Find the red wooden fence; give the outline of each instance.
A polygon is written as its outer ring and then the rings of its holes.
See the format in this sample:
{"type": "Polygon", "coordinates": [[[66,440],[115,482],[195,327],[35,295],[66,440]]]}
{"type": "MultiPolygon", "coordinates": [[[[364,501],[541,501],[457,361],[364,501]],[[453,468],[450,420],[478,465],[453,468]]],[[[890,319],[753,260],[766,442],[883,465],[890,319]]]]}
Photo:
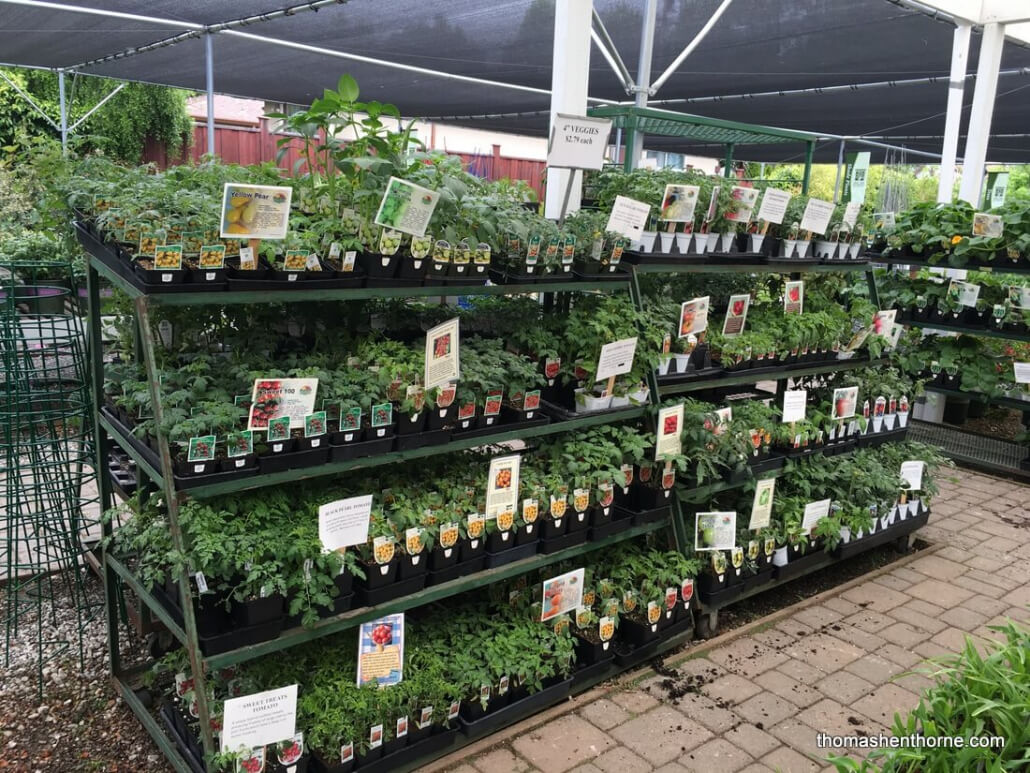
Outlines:
{"type": "MultiPolygon", "coordinates": [[[[276,160],[277,151],[276,143],[282,135],[268,131],[268,120],[262,119],[258,127],[242,126],[215,126],[215,154],[225,162],[246,165],[276,160]]],[[[459,154],[465,167],[470,173],[487,180],[509,179],[526,181],[542,198],[544,190],[544,176],[545,162],[501,156],[498,145],[494,145],[493,155],[459,154]]],[[[163,145],[151,140],[145,144],[143,162],[152,162],[163,168],[171,164],[182,163],[187,160],[199,161],[207,150],[207,128],[205,124],[195,124],[192,146],[179,157],[169,157],[163,145]]],[[[292,170],[297,160],[302,158],[300,142],[296,141],[290,144],[288,152],[279,163],[282,168],[292,170]]]]}

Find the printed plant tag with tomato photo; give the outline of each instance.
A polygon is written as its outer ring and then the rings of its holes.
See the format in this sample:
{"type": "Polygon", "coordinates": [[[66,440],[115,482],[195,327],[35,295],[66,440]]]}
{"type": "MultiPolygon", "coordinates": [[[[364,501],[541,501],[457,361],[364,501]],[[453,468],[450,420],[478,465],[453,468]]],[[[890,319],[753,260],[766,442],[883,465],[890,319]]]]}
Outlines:
{"type": "Polygon", "coordinates": [[[352,742],[341,746],[340,755],[340,760],[341,764],[349,762],[354,759],[354,747],[352,742]]]}
{"type": "Polygon", "coordinates": [[[389,426],[392,422],[392,415],[393,405],[388,402],[372,406],[372,419],[371,423],[373,427],[382,427],[389,426]]]}
{"type": "Polygon", "coordinates": [[[681,581],[680,590],[680,597],[683,602],[689,602],[693,596],[694,584],[693,578],[686,578],[681,581]]]}
{"type": "Polygon", "coordinates": [[[591,624],[591,610],[587,607],[578,607],[575,616],[576,625],[580,628],[585,628],[591,624]]]}
{"type": "Polygon", "coordinates": [[[523,410],[528,411],[536,410],[540,407],[541,397],[541,390],[532,390],[525,393],[523,401],[523,410]]]}
{"type": "Polygon", "coordinates": [[[472,258],[472,250],[467,240],[461,240],[456,244],[453,256],[453,262],[458,265],[466,265],[470,263],[472,258]]]}
{"type": "Polygon", "coordinates": [[[800,280],[786,282],[784,296],[784,313],[789,314],[801,314],[803,310],[804,294],[804,282],[800,280]]]}
{"type": "Polygon", "coordinates": [[[498,688],[498,695],[504,696],[508,691],[510,682],[509,677],[506,675],[500,678],[498,688]]]}
{"type": "Polygon", "coordinates": [[[476,405],[474,401],[468,402],[459,406],[458,417],[459,421],[470,419],[475,416],[476,409],[476,405]]]}
{"type": "Polygon", "coordinates": [[[514,513],[517,507],[519,488],[520,454],[492,459],[489,467],[485,514],[489,518],[494,518],[503,513],[514,513]]]}
{"type": "Polygon", "coordinates": [[[482,536],[485,522],[485,517],[481,512],[467,515],[467,534],[470,539],[477,539],[482,536]]]}
{"type": "Polygon", "coordinates": [[[562,250],[562,256],[561,261],[563,265],[569,265],[573,263],[575,255],[575,251],[577,240],[577,236],[570,234],[565,236],[564,243],[562,250]]]}
{"type": "Polygon", "coordinates": [[[647,619],[650,624],[656,624],[661,618],[662,609],[657,602],[650,601],[647,608],[647,619]]]}
{"type": "Polygon", "coordinates": [[[154,252],[154,268],[158,270],[180,270],[182,267],[183,248],[181,244],[170,244],[157,246],[154,252]]]}
{"type": "Polygon", "coordinates": [[[287,250],[284,259],[284,270],[292,272],[303,271],[307,269],[307,262],[308,250],[287,250]]]}
{"type": "Polygon", "coordinates": [[[580,568],[542,582],[543,605],[541,615],[541,621],[546,622],[571,611],[582,605],[585,569],[580,568]]]}
{"type": "Polygon", "coordinates": [[[403,716],[396,719],[396,724],[395,737],[400,739],[408,735],[408,716],[403,716]]]}
{"type": "Polygon", "coordinates": [[[304,434],[305,438],[315,437],[326,434],[326,424],[327,420],[325,411],[318,411],[305,416],[304,423],[304,434]]]}
{"type": "Polygon", "coordinates": [[[409,556],[415,556],[421,553],[424,547],[422,539],[422,529],[417,527],[406,529],[405,536],[405,547],[406,551],[409,556]]]}
{"type": "MultiPolygon", "coordinates": [[[[542,239],[541,235],[534,234],[529,237],[527,244],[526,265],[531,266],[535,265],[538,261],[541,247],[542,239]]],[[[516,241],[516,251],[517,249],[517,239],[516,241]]]]}
{"type": "Polygon", "coordinates": [[[533,523],[537,520],[539,509],[538,500],[533,498],[528,498],[523,500],[522,507],[522,518],[525,523],[529,524],[533,523]]]}
{"type": "Polygon", "coordinates": [[[201,269],[212,270],[219,270],[224,268],[224,262],[226,251],[225,245],[220,244],[215,245],[202,245],[200,249],[200,255],[198,264],[201,269]]]}
{"type": "Polygon", "coordinates": [[[457,543],[459,536],[459,532],[458,525],[452,521],[441,525],[439,533],[439,541],[440,547],[445,549],[453,547],[457,543]]]}
{"type": "Polygon", "coordinates": [[[487,395],[484,408],[484,416],[494,416],[499,414],[501,409],[503,397],[503,390],[491,390],[487,395]]]}
{"type": "Polygon", "coordinates": [[[290,435],[290,416],[285,416],[273,419],[268,422],[268,442],[283,441],[289,439],[290,435]]]}
{"type": "Polygon", "coordinates": [[[544,365],[544,374],[547,379],[551,380],[555,378],[559,375],[561,363],[561,358],[546,358],[544,365]]]}
{"type": "Polygon", "coordinates": [[[420,729],[423,729],[431,723],[434,709],[433,706],[426,706],[421,709],[418,725],[420,729]]]}
{"type": "Polygon", "coordinates": [[[357,686],[361,687],[366,684],[377,684],[381,687],[399,684],[403,679],[405,621],[403,613],[395,613],[373,621],[362,623],[359,632],[359,650],[357,676],[357,686]]]}
{"type": "Polygon", "coordinates": [[[392,560],[395,554],[395,543],[393,537],[387,536],[376,536],[373,541],[373,550],[375,561],[380,565],[386,565],[392,560]]]}
{"type": "Polygon", "coordinates": [[[670,610],[674,608],[678,599],[678,590],[674,587],[667,587],[665,590],[665,601],[666,609],[670,610]]]}
{"type": "Polygon", "coordinates": [[[599,620],[598,635],[602,642],[610,641],[614,635],[615,631],[614,616],[604,616],[599,620]]]}
{"type": "Polygon", "coordinates": [[[188,447],[187,462],[200,462],[213,460],[215,457],[215,449],[216,437],[213,435],[208,435],[190,438],[188,447]]]}
{"type": "Polygon", "coordinates": [[[291,429],[303,429],[305,417],[314,412],[318,382],[317,378],[259,378],[254,381],[247,429],[265,429],[271,420],[284,416],[289,416],[291,429]]]}
{"type": "Polygon", "coordinates": [[[340,431],[351,430],[355,430],[359,429],[361,424],[362,410],[360,407],[353,407],[340,412],[340,431]]]}
{"type": "Polygon", "coordinates": [[[437,408],[447,409],[454,401],[456,394],[456,384],[452,383],[448,383],[440,388],[436,401],[437,408]]]}
{"type": "Polygon", "coordinates": [[[233,458],[247,455],[253,453],[253,433],[249,429],[244,431],[232,432],[228,433],[226,438],[227,456],[233,458]]]}
{"type": "Polygon", "coordinates": [[[412,237],[410,247],[411,257],[416,260],[421,260],[428,256],[432,248],[433,244],[432,236],[428,234],[422,237],[412,237]]]}
{"type": "Polygon", "coordinates": [[[372,750],[381,746],[383,742],[383,726],[381,723],[370,728],[369,739],[369,745],[372,750]]]}
{"type": "MultiPolygon", "coordinates": [[[[447,716],[448,720],[452,720],[458,717],[460,709],[460,703],[457,701],[453,701],[450,705],[448,709],[448,714],[447,716]]],[[[487,692],[487,697],[489,694],[487,692]]]]}
{"type": "Polygon", "coordinates": [[[662,408],[659,413],[657,426],[658,434],[655,446],[655,460],[657,461],[681,454],[682,450],[681,434],[684,414],[684,403],[678,405],[662,408]]]}

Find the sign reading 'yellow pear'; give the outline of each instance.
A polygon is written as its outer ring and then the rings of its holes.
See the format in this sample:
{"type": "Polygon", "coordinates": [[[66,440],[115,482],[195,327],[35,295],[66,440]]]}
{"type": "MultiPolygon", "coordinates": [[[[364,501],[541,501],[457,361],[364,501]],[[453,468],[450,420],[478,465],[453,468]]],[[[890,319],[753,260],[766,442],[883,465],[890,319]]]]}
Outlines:
{"type": "Polygon", "coordinates": [[[271,239],[281,240],[285,238],[288,226],[292,189],[287,186],[269,186],[226,183],[223,192],[220,232],[220,238],[271,239]]]}

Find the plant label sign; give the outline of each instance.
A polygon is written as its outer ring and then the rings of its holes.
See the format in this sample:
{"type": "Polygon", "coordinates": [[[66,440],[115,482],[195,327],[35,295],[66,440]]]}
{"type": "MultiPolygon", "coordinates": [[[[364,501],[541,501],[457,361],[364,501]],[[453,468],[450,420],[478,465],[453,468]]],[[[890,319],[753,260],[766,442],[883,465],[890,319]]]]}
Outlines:
{"type": "Polygon", "coordinates": [[[849,229],[854,228],[859,214],[863,205],[861,201],[853,200],[846,203],[845,211],[842,216],[842,223],[846,225],[849,229]]]}
{"type": "Polygon", "coordinates": [[[881,212],[879,213],[874,213],[873,218],[876,232],[882,231],[894,228],[896,223],[896,213],[892,212],[881,212]]]}
{"type": "Polygon", "coordinates": [[[750,294],[741,294],[739,295],[731,295],[728,303],[726,315],[722,331],[723,337],[735,337],[740,335],[743,331],[750,303],[750,294]]]}
{"type": "Polygon", "coordinates": [[[905,490],[920,490],[922,487],[922,481],[925,465],[924,461],[914,460],[910,460],[902,463],[899,475],[906,483],[905,490]]]}
{"type": "Polygon", "coordinates": [[[776,478],[757,480],[749,526],[749,530],[754,531],[768,527],[771,521],[771,516],[776,478]]]}
{"type": "Polygon", "coordinates": [[[836,421],[850,418],[855,416],[858,396],[858,386],[839,388],[834,390],[831,412],[831,419],[836,421]]]}
{"type": "Polygon", "coordinates": [[[693,222],[696,207],[700,190],[700,186],[668,184],[665,189],[662,201],[660,218],[665,222],[693,222]]]}
{"type": "Polygon", "coordinates": [[[696,514],[695,527],[695,552],[730,550],[736,545],[736,511],[730,512],[700,512],[696,514]]]}
{"type": "Polygon", "coordinates": [[[395,613],[373,621],[362,623],[359,630],[359,646],[357,672],[357,686],[375,682],[381,687],[399,684],[403,679],[404,635],[405,613],[395,613]]]}
{"type": "Polygon", "coordinates": [[[784,314],[800,314],[803,312],[804,292],[804,282],[800,280],[795,281],[787,281],[785,285],[784,300],[784,314]]]}
{"type": "Polygon", "coordinates": [[[733,186],[731,192],[734,208],[726,213],[726,218],[728,221],[746,223],[750,222],[756,201],[759,193],[759,189],[751,187],[741,186],[733,186]]]}
{"type": "Polygon", "coordinates": [[[428,225],[440,197],[439,193],[396,177],[391,177],[374,220],[377,225],[419,237],[424,236],[428,225]]]}
{"type": "Polygon", "coordinates": [[[296,707],[298,684],[293,684],[286,687],[226,700],[224,704],[223,725],[221,735],[221,752],[227,752],[266,746],[292,738],[296,732],[296,707]]]}
{"type": "Polygon", "coordinates": [[[808,535],[820,520],[828,516],[831,502],[829,498],[817,501],[808,503],[805,507],[801,526],[803,534],[808,535]]]}
{"type": "Polygon", "coordinates": [[[632,369],[638,338],[634,337],[609,343],[602,346],[595,375],[595,383],[613,377],[627,373],[632,369]]]}
{"type": "Polygon", "coordinates": [[[975,307],[980,291],[980,285],[956,280],[952,280],[949,285],[947,292],[947,297],[957,302],[959,306],[970,307],[975,307]]]}
{"type": "Polygon", "coordinates": [[[655,460],[660,461],[664,458],[681,454],[682,450],[681,434],[684,416],[684,404],[663,408],[659,412],[657,438],[655,448],[655,460]]]}
{"type": "Polygon", "coordinates": [[[708,325],[708,313],[710,301],[710,296],[705,296],[681,303],[678,338],[683,338],[692,334],[698,334],[705,331],[708,325]]]}
{"type": "Polygon", "coordinates": [[[219,238],[283,240],[286,236],[293,188],[286,186],[272,186],[226,183],[224,186],[219,238]]]}
{"type": "Polygon", "coordinates": [[[423,385],[427,389],[458,381],[460,374],[459,345],[459,318],[454,318],[438,325],[427,332],[426,336],[423,385]]]}
{"type": "Polygon", "coordinates": [[[757,216],[758,220],[776,224],[782,223],[788,205],[792,195],[787,191],[767,187],[763,195],[757,216]]]}
{"type": "Polygon", "coordinates": [[[492,458],[489,469],[485,511],[487,518],[494,518],[501,513],[509,512],[514,514],[517,509],[521,455],[516,455],[492,458]]]}
{"type": "Polygon", "coordinates": [[[1030,383],[1030,363],[1013,362],[1014,372],[1014,381],[1017,383],[1030,383]]]}
{"type": "Polygon", "coordinates": [[[972,230],[973,235],[988,238],[1000,238],[1003,234],[1003,222],[1001,216],[980,212],[974,214],[972,230]]]}
{"type": "Polygon", "coordinates": [[[814,234],[823,235],[828,228],[834,209],[834,203],[814,198],[810,198],[804,211],[800,225],[801,230],[808,231],[814,234]]]}
{"type": "Polygon", "coordinates": [[[877,311],[873,319],[872,332],[877,335],[888,337],[892,334],[897,313],[897,309],[890,309],[877,311]]]}
{"type": "Polygon", "coordinates": [[[620,195],[616,197],[609,219],[606,226],[606,231],[617,233],[633,241],[639,241],[651,210],[650,205],[620,195]]]}
{"type": "Polygon", "coordinates": [[[556,113],[548,146],[547,166],[554,168],[597,170],[602,169],[612,123],[611,120],[556,113]]]}
{"type": "Polygon", "coordinates": [[[543,600],[541,615],[541,622],[546,622],[569,612],[583,605],[582,601],[584,585],[585,569],[580,568],[544,581],[542,585],[543,600]]]}
{"type": "Polygon", "coordinates": [[[305,417],[313,413],[318,385],[318,379],[310,378],[271,378],[267,379],[256,379],[253,385],[247,430],[267,430],[270,421],[288,416],[290,429],[303,429],[305,425],[305,417]]]}
{"type": "Polygon", "coordinates": [[[368,536],[368,529],[373,500],[373,495],[365,495],[330,502],[319,507],[319,537],[324,550],[344,552],[346,547],[366,543],[368,536]]]}
{"type": "Polygon", "coordinates": [[[789,390],[784,392],[782,416],[782,422],[787,423],[791,423],[804,420],[806,415],[807,394],[807,390],[789,390]]]}

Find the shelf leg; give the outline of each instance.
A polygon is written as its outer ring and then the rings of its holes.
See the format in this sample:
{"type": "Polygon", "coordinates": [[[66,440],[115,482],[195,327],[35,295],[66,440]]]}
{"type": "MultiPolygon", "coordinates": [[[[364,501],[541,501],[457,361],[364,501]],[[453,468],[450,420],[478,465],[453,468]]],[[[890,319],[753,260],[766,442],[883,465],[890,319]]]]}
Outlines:
{"type": "MultiPolygon", "coordinates": [[[[192,596],[188,577],[182,577],[179,583],[180,597],[183,613],[188,655],[196,687],[199,721],[204,751],[208,756],[215,753],[211,728],[209,705],[202,657],[199,648],[192,596]]],[[[138,339],[146,366],[155,425],[159,429],[164,422],[152,325],[149,316],[149,301],[144,295],[134,300],[139,331],[138,339]]],[[[158,429],[158,442],[163,478],[163,490],[168,511],[169,529],[175,550],[185,555],[182,533],[179,522],[179,501],[172,476],[172,465],[167,435],[158,429]]]]}

